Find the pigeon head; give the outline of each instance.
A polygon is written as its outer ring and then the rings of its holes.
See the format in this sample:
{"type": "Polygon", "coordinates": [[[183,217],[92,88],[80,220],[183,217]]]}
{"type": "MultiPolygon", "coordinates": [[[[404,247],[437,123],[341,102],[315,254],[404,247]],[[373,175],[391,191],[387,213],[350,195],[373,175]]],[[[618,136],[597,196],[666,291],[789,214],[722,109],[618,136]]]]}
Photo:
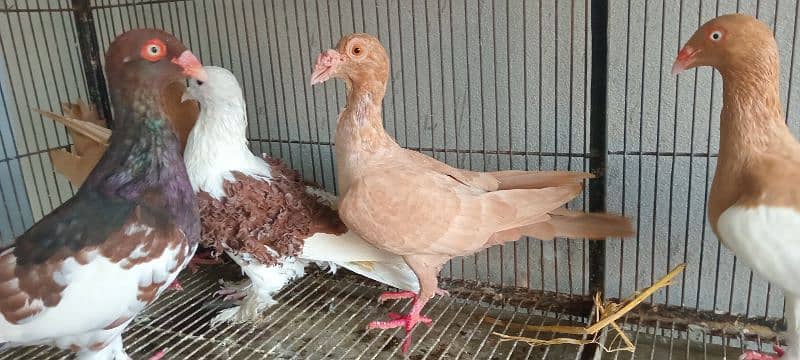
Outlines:
{"type": "Polygon", "coordinates": [[[348,83],[348,87],[377,83],[385,87],[389,74],[389,61],[387,53],[378,39],[368,34],[360,33],[353,33],[342,38],[337,45],[336,49],[329,49],[318,56],[311,79],[311,85],[322,83],[331,78],[342,78],[348,83]]]}
{"type": "Polygon", "coordinates": [[[189,81],[189,85],[182,98],[182,101],[194,100],[200,103],[201,107],[206,107],[224,103],[236,106],[243,106],[244,100],[242,90],[234,74],[228,70],[220,67],[210,66],[205,66],[204,69],[207,77],[205,81],[194,79],[189,81]]]}
{"type": "Polygon", "coordinates": [[[779,60],[777,46],[771,30],[767,25],[751,16],[743,14],[731,14],[718,17],[707,22],[698,29],[679,52],[672,69],[672,74],[676,75],[684,70],[702,66],[710,66],[716,68],[725,76],[730,73],[745,73],[762,74],[775,72],[779,60]]]}
{"type": "Polygon", "coordinates": [[[224,143],[223,139],[236,144],[246,142],[247,119],[245,114],[246,106],[242,90],[234,74],[224,68],[212,66],[205,66],[204,70],[207,75],[207,81],[191,80],[181,100],[186,101],[194,100],[200,104],[200,115],[190,137],[212,138],[224,143]]]}
{"type": "Polygon", "coordinates": [[[207,76],[198,59],[174,36],[164,31],[152,29],[138,29],[126,32],[118,36],[111,44],[106,54],[106,71],[110,92],[116,115],[147,115],[138,118],[159,116],[162,99],[161,93],[171,84],[189,77],[202,81],[206,80],[207,76]]]}

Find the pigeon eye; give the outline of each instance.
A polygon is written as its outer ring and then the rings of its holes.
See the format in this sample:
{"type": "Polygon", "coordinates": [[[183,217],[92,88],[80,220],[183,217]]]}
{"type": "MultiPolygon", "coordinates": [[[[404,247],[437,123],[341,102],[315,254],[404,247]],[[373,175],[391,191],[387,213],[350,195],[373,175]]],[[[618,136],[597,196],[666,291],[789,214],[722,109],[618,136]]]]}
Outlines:
{"type": "Polygon", "coordinates": [[[355,47],[352,49],[352,53],[355,55],[360,55],[362,53],[362,49],[359,47],[355,47]]]}
{"type": "Polygon", "coordinates": [[[204,82],[199,80],[196,80],[196,84],[199,86],[203,85],[204,82]]]}
{"type": "Polygon", "coordinates": [[[145,43],[141,50],[141,56],[146,59],[153,62],[157,61],[163,58],[166,54],[166,46],[161,40],[157,39],[152,39],[145,43]]]}
{"type": "Polygon", "coordinates": [[[713,31],[709,36],[711,40],[715,41],[719,41],[722,37],[723,36],[722,32],[717,30],[718,31],[713,31]]]}

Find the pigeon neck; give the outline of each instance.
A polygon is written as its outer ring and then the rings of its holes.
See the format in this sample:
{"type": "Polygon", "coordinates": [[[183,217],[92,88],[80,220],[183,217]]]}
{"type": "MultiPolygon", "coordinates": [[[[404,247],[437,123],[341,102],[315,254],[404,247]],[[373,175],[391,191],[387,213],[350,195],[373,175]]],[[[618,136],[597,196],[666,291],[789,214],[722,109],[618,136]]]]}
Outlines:
{"type": "Polygon", "coordinates": [[[204,191],[216,199],[220,199],[225,196],[224,182],[232,178],[231,173],[236,171],[248,176],[255,176],[263,178],[271,178],[270,167],[259,157],[252,154],[246,135],[247,122],[244,99],[225,103],[217,103],[203,99],[201,103],[201,110],[198,119],[189,136],[184,154],[186,166],[194,191],[204,191]]]}
{"type": "Polygon", "coordinates": [[[80,190],[89,189],[107,196],[126,199],[148,206],[165,209],[178,220],[185,232],[191,229],[191,213],[197,209],[195,200],[180,152],[180,143],[170,124],[161,113],[158,103],[153,101],[143,101],[148,98],[157,99],[159,95],[151,90],[132,93],[120,100],[120,93],[113,93],[112,98],[117,125],[109,141],[109,147],[80,190]]]}
{"type": "Polygon", "coordinates": [[[336,160],[337,168],[340,169],[337,181],[340,193],[345,194],[351,182],[358,177],[361,172],[370,166],[370,160],[390,149],[399,148],[398,144],[387,134],[382,125],[381,108],[382,97],[375,98],[373,93],[368,90],[348,87],[347,104],[339,116],[335,140],[336,148],[336,160]]]}
{"type": "Polygon", "coordinates": [[[734,157],[747,158],[768,151],[776,145],[780,146],[784,141],[791,141],[791,135],[785,123],[781,108],[778,74],[776,68],[774,71],[746,72],[721,72],[723,76],[723,105],[720,124],[720,161],[727,161],[734,157]]]}
{"type": "Polygon", "coordinates": [[[337,126],[337,143],[357,144],[361,150],[374,151],[384,146],[398,145],[386,132],[382,122],[382,109],[383,91],[375,91],[375,87],[348,87],[347,98],[347,104],[340,115],[337,126]]]}

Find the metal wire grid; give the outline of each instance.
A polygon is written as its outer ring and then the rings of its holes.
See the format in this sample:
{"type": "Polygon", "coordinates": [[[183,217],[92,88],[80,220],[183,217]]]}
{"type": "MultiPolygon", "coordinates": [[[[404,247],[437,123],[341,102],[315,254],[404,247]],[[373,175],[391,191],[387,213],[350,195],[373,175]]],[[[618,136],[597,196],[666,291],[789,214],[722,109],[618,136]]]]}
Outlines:
{"type": "MultiPolygon", "coordinates": [[[[92,3],[101,50],[117,34],[134,27],[159,27],[179,35],[206,63],[230,67],[243,82],[251,124],[249,133],[254,149],[282,157],[309,177],[334,191],[331,130],[344,95],[336,84],[308,90],[305,79],[315,52],[332,45],[340,34],[358,30],[378,34],[390,50],[394,70],[385,109],[386,127],[404,146],[423,151],[458,167],[491,170],[501,168],[587,168],[587,103],[589,39],[587,2],[532,3],[516,1],[504,8],[500,1],[464,4],[459,2],[313,1],[144,1],[131,4],[126,1],[99,0],[92,3]],[[430,94],[416,89],[434,89],[430,94]]],[[[610,4],[625,11],[625,23],[624,48],[610,48],[609,95],[621,80],[624,97],[609,96],[609,193],[625,196],[619,203],[609,198],[609,205],[636,217],[640,230],[639,241],[609,245],[607,269],[607,293],[624,295],[647,282],[678,260],[686,259],[700,270],[685,275],[686,285],[654,300],[688,307],[721,308],[751,316],[781,316],[782,296],[734,260],[704,228],[705,193],[714,163],[715,137],[694,138],[714,127],[721,85],[710,72],[699,71],[697,78],[671,83],[663,74],[672,59],[670,43],[687,38],[702,19],[711,18],[707,5],[685,0],[676,6],[652,4],[610,4]],[[696,104],[699,97],[689,88],[703,85],[703,75],[710,77],[714,91],[709,104],[696,104]],[[701,298],[699,289],[709,285],[701,273],[715,273],[713,303],[701,298]],[[691,111],[662,100],[662,94],[673,87],[682,104],[693,103],[691,111]],[[678,23],[678,39],[670,39],[669,13],[690,17],[678,23]],[[699,204],[687,197],[688,209],[684,214],[677,207],[684,195],[689,194],[704,193],[699,204]],[[657,134],[654,148],[636,138],[654,128],[657,134]],[[648,225],[648,213],[668,214],[666,230],[658,220],[648,225]],[[662,37],[659,57],[648,44],[655,34],[662,37]],[[637,15],[645,15],[663,19],[636,24],[637,15]],[[655,159],[652,184],[645,160],[655,159]],[[659,58],[658,72],[639,65],[652,63],[659,58]],[[685,118],[694,119],[689,129],[678,128],[685,118]],[[657,94],[650,82],[659,75],[657,94]],[[677,145],[688,138],[688,151],[677,145]],[[675,124],[672,131],[665,131],[671,118],[675,124]],[[653,204],[646,203],[652,186],[653,204]],[[690,137],[676,136],[687,129],[690,137]],[[669,251],[661,256],[664,242],[669,251]],[[615,54],[625,59],[615,63],[615,54]],[[745,287],[747,296],[737,296],[745,287]],[[699,119],[710,118],[705,126],[699,119]]],[[[0,218],[0,229],[6,242],[71,195],[73,190],[53,172],[45,150],[68,145],[65,131],[29,112],[34,107],[58,109],[58,102],[87,97],[68,1],[22,0],[0,9],[0,39],[6,71],[0,89],[11,131],[1,131],[0,187],[6,216],[0,218]]],[[[582,294],[586,291],[587,248],[579,243],[521,241],[452,263],[442,274],[502,285],[513,285],[582,294]]],[[[784,67],[791,81],[795,62],[787,47],[795,44],[797,7],[788,2],[759,1],[750,12],[775,25],[784,67]],[[788,15],[793,24],[780,20],[788,15]]],[[[793,92],[789,81],[784,101],[790,109],[793,92]]],[[[731,4],[718,2],[714,10],[724,13],[731,4]]],[[[612,28],[609,37],[624,38],[612,28]]]]}
{"type": "Polygon", "coordinates": [[[0,8],[0,46],[2,71],[0,71],[0,149],[0,193],[3,206],[0,222],[0,244],[5,244],[29,227],[33,222],[73,195],[73,188],[62,178],[55,175],[47,154],[47,150],[67,146],[69,142],[64,126],[58,126],[34,113],[33,108],[60,109],[59,101],[87,96],[79,53],[75,46],[76,34],[72,13],[63,11],[56,2],[37,0],[20,0],[13,2],[4,1],[0,8]]]}
{"type": "Polygon", "coordinates": [[[620,211],[635,219],[638,226],[638,238],[634,241],[611,241],[607,243],[606,294],[623,296],[633,289],[648,285],[680,262],[688,263],[686,272],[666,291],[654,296],[654,302],[704,310],[715,310],[744,315],[749,318],[783,316],[783,297],[779,289],[774,288],[743,265],[714,236],[706,218],[708,193],[716,164],[722,81],[718,74],[707,68],[691,71],[677,77],[669,76],[669,69],[680,47],[702,23],[718,15],[735,12],[747,13],[757,17],[772,27],[780,49],[782,72],[782,97],[791,130],[797,135],[800,124],[792,115],[800,112],[800,94],[797,90],[799,64],[795,59],[800,8],[796,2],[782,1],[696,1],[664,2],[641,0],[632,2],[612,1],[610,6],[617,9],[610,18],[609,85],[609,97],[609,131],[608,194],[620,194],[607,200],[610,209],[620,211]]]}
{"type": "MultiPolygon", "coordinates": [[[[367,321],[385,317],[385,312],[408,310],[408,301],[396,301],[380,306],[375,300],[384,288],[374,283],[360,280],[353,275],[335,276],[316,272],[293,283],[276,296],[278,303],[264,314],[263,320],[254,325],[231,325],[209,326],[209,321],[220,307],[220,299],[213,296],[220,273],[233,274],[237,270],[228,266],[202,269],[198,274],[184,273],[181,278],[185,291],[167,293],[150,309],[138,318],[124,336],[128,354],[135,359],[146,358],[160,350],[165,350],[167,359],[263,359],[286,358],[321,359],[377,359],[400,358],[399,347],[403,335],[402,330],[364,331],[367,321]]],[[[450,289],[453,296],[435,298],[425,310],[435,320],[432,327],[421,327],[415,331],[414,344],[409,359],[580,359],[585,348],[573,345],[532,347],[522,343],[500,342],[493,332],[549,339],[555,335],[525,331],[523,326],[551,324],[584,324],[587,319],[559,313],[560,306],[545,294],[537,296],[524,307],[513,306],[500,288],[462,286],[450,289]]],[[[603,354],[601,358],[614,359],[728,359],[741,353],[743,348],[763,346],[761,340],[749,341],[728,337],[711,336],[698,329],[688,332],[676,329],[674,321],[665,327],[659,321],[647,322],[627,318],[626,330],[637,346],[636,354],[622,352],[603,354]]],[[[46,347],[28,347],[0,354],[0,360],[21,359],[68,359],[69,353],[46,347]]],[[[605,342],[611,342],[611,336],[606,335],[605,342]]]]}

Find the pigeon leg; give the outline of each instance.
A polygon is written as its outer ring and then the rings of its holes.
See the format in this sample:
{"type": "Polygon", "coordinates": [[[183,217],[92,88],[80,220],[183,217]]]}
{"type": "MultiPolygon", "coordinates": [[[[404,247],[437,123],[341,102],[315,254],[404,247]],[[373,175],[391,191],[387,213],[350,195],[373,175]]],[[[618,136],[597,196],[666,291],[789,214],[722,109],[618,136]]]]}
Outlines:
{"type": "Polygon", "coordinates": [[[170,284],[170,286],[166,289],[169,290],[180,291],[184,290],[181,284],[177,278],[170,284]]]}
{"type": "Polygon", "coordinates": [[[147,360],[161,360],[166,354],[166,349],[163,349],[158,351],[147,360]]]}
{"type": "Polygon", "coordinates": [[[406,315],[391,313],[387,315],[390,319],[389,321],[374,321],[368,324],[367,329],[388,329],[400,327],[404,327],[406,334],[402,348],[404,354],[409,351],[412,339],[411,333],[417,324],[421,323],[429,325],[433,322],[430,318],[421,315],[421,311],[427,303],[437,292],[441,293],[440,289],[438,289],[436,276],[441,269],[441,266],[449,259],[439,256],[429,256],[417,255],[404,257],[406,261],[415,273],[420,281],[420,292],[418,296],[411,292],[400,292],[398,296],[413,297],[414,300],[411,311],[406,315]]]}

